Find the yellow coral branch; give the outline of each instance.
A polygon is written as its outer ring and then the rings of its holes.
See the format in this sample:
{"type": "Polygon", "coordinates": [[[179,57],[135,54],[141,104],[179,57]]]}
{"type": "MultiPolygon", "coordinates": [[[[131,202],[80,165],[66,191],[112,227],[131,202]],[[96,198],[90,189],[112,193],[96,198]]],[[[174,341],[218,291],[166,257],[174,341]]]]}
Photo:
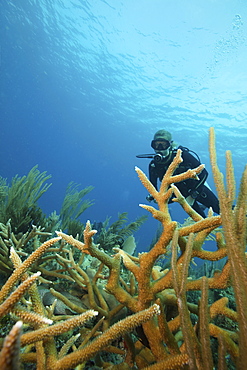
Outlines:
{"type": "Polygon", "coordinates": [[[13,327],[8,335],[5,339],[2,350],[1,349],[0,356],[0,368],[5,370],[9,370],[16,369],[19,362],[20,339],[22,328],[22,322],[18,321],[13,327]]]}
{"type": "Polygon", "coordinates": [[[12,274],[2,288],[0,292],[0,302],[2,302],[13,288],[14,285],[22,276],[27,270],[44,252],[52,245],[61,239],[59,236],[58,238],[54,238],[49,240],[44,243],[38,248],[20,265],[12,274]]]}
{"type": "MultiPolygon", "coordinates": [[[[56,364],[52,364],[54,370],[64,370],[73,368],[79,364],[84,362],[91,358],[98,352],[109,344],[114,340],[128,332],[132,330],[139,325],[151,319],[155,315],[160,313],[159,307],[156,303],[148,309],[137,313],[133,315],[129,316],[113,325],[100,336],[88,345],[85,347],[64,357],[63,359],[57,361],[56,364]]],[[[47,368],[49,370],[52,368],[47,368]]]]}
{"type": "Polygon", "coordinates": [[[99,313],[93,310],[89,310],[77,316],[67,320],[66,321],[55,324],[48,327],[38,329],[31,332],[26,333],[21,336],[21,346],[37,342],[38,341],[43,340],[50,337],[53,337],[66,332],[84,324],[86,321],[95,316],[99,313]]]}
{"type": "Polygon", "coordinates": [[[33,324],[38,325],[46,324],[50,325],[54,322],[46,317],[45,317],[33,312],[29,311],[18,306],[11,310],[13,311],[10,311],[25,323],[33,324]]]}
{"type": "Polygon", "coordinates": [[[24,294],[35,281],[40,275],[40,272],[38,272],[31,276],[21,283],[15,291],[0,305],[0,317],[7,314],[21,298],[24,294]]]}
{"type": "Polygon", "coordinates": [[[135,167],[135,171],[136,171],[141,182],[147,190],[154,198],[155,199],[157,199],[158,193],[158,192],[152,184],[148,179],[146,175],[137,167],[135,167]]]}
{"type": "MultiPolygon", "coordinates": [[[[227,250],[231,268],[231,272],[239,320],[239,366],[244,367],[247,360],[247,354],[246,350],[247,346],[247,282],[247,265],[245,255],[245,242],[243,247],[243,241],[246,237],[246,231],[244,231],[244,237],[239,238],[240,231],[237,226],[238,222],[236,218],[237,212],[235,213],[232,209],[232,203],[234,196],[235,181],[233,173],[232,165],[229,154],[227,154],[227,187],[226,189],[223,180],[223,176],[218,168],[216,155],[214,130],[211,127],[210,132],[210,155],[213,173],[219,197],[221,214],[227,250]]],[[[239,197],[244,201],[244,209],[246,209],[247,183],[247,173],[245,170],[242,180],[239,197]]]]}

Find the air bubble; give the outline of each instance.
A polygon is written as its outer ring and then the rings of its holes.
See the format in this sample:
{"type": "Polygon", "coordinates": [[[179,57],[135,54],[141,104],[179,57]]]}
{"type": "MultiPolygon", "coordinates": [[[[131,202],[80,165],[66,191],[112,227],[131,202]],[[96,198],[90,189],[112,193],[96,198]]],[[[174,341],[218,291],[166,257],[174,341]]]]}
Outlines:
{"type": "Polygon", "coordinates": [[[243,24],[241,16],[239,14],[235,15],[235,16],[232,23],[233,27],[233,29],[239,29],[243,24]]]}

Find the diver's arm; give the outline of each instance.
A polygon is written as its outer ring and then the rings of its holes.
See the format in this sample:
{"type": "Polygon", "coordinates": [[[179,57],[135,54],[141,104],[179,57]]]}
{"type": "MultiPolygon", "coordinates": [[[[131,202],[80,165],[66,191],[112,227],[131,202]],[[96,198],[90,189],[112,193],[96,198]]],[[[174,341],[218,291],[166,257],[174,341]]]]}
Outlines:
{"type": "Polygon", "coordinates": [[[157,190],[158,190],[157,187],[157,182],[158,178],[155,168],[153,161],[151,161],[149,165],[149,179],[152,184],[156,189],[157,190]]]}
{"type": "MultiPolygon", "coordinates": [[[[149,165],[149,179],[152,184],[156,189],[157,191],[157,181],[158,179],[153,162],[152,160],[149,165]]],[[[154,200],[154,198],[151,194],[147,194],[149,195],[145,198],[150,202],[154,200]]]]}
{"type": "Polygon", "coordinates": [[[204,168],[200,174],[198,175],[199,179],[200,180],[195,180],[195,185],[193,189],[192,190],[197,192],[199,195],[200,193],[201,192],[205,182],[208,176],[208,173],[206,169],[204,168]]]}
{"type": "MultiPolygon", "coordinates": [[[[198,176],[199,180],[195,180],[193,179],[187,180],[189,185],[189,190],[188,188],[189,194],[190,196],[195,199],[201,192],[205,182],[208,176],[208,171],[204,168],[198,176]]],[[[183,156],[184,164],[188,164],[188,168],[192,169],[197,167],[202,164],[194,157],[194,156],[187,152],[185,154],[183,151],[183,156]]]]}

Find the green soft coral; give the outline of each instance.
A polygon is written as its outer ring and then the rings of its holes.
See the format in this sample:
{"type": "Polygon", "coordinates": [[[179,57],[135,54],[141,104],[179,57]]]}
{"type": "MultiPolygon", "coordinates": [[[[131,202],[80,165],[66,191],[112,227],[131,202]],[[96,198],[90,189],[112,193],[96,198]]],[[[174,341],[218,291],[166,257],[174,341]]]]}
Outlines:
{"type": "Polygon", "coordinates": [[[52,184],[45,183],[51,178],[51,175],[47,175],[46,171],[44,172],[40,172],[37,165],[31,169],[27,175],[21,177],[17,175],[12,178],[11,185],[7,185],[6,180],[0,177],[0,222],[5,223],[10,219],[11,219],[12,226],[15,232],[26,232],[29,228],[31,223],[37,222],[43,219],[44,216],[40,208],[38,207],[37,202],[44,192],[45,193],[52,184]]]}
{"type": "Polygon", "coordinates": [[[110,225],[109,224],[110,218],[107,218],[99,231],[99,233],[96,237],[96,242],[100,244],[103,249],[111,251],[116,245],[122,245],[125,239],[139,229],[142,224],[147,220],[147,216],[142,216],[138,218],[134,221],[128,224],[125,224],[128,222],[127,211],[122,213],[118,214],[118,219],[110,225]]]}

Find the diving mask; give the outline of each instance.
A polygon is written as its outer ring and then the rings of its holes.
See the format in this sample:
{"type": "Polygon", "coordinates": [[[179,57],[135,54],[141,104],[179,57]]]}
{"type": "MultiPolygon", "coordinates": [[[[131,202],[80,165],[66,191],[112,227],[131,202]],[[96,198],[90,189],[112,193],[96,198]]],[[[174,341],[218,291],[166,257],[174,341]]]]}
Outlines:
{"type": "Polygon", "coordinates": [[[156,151],[160,151],[167,150],[171,145],[171,141],[170,141],[163,139],[155,139],[157,140],[152,140],[151,145],[152,148],[156,151]]]}

